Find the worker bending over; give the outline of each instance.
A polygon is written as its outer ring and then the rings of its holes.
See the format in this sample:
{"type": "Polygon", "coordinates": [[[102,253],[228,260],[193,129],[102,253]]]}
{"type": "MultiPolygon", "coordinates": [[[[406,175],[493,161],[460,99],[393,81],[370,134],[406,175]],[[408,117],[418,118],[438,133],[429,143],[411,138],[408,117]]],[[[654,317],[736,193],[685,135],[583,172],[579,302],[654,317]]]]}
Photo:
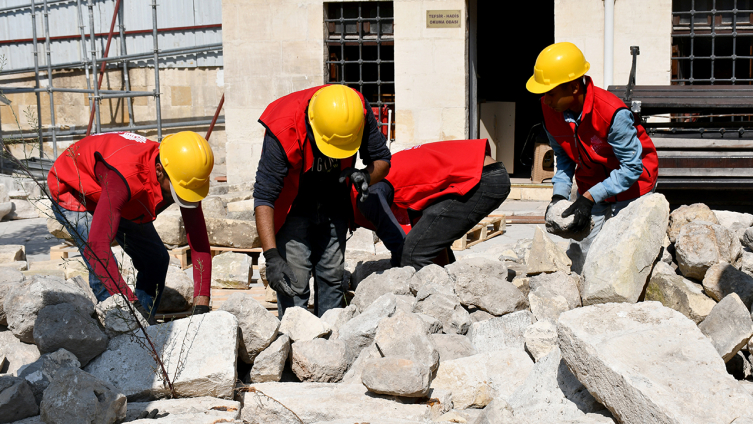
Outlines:
{"type": "Polygon", "coordinates": [[[169,262],[169,255],[153,225],[156,215],[174,202],[179,204],[191,251],[194,279],[194,313],[208,313],[211,282],[211,258],[207,233],[200,202],[207,195],[214,161],[212,149],[205,139],[194,132],[186,131],[165,137],[161,144],[136,134],[124,132],[91,135],[70,146],[55,162],[48,175],[48,185],[53,202],[52,207],[55,217],[70,232],[89,270],[89,283],[97,299],[102,301],[115,294],[121,293],[152,323],[163,293],[169,262]],[[114,239],[131,258],[137,271],[135,293],[128,286],[123,279],[110,247],[114,239]]]}
{"type": "Polygon", "coordinates": [[[329,309],[343,306],[344,294],[342,287],[346,233],[352,216],[346,179],[360,192],[367,193],[369,185],[381,181],[388,173],[390,166],[390,153],[369,104],[359,92],[342,85],[329,85],[298,91],[278,99],[267,107],[259,121],[266,129],[254,190],[256,222],[266,261],[266,275],[271,287],[277,292],[279,317],[291,306],[307,307],[310,294],[308,282],[312,272],[315,280],[315,313],[320,317],[329,309]],[[355,156],[359,151],[366,169],[354,169],[355,156]]]}
{"type": "Polygon", "coordinates": [[[618,97],[594,85],[590,77],[584,75],[591,68],[581,51],[572,43],[562,42],[547,46],[536,59],[533,75],[525,85],[530,92],[544,95],[541,99],[545,128],[556,159],[557,170],[552,180],[554,188],[550,206],[563,199],[569,199],[573,175],[577,181],[578,197],[562,216],[575,215],[576,231],[581,230],[593,220],[595,224],[589,235],[579,243],[572,242],[568,255],[574,259],[573,270],[580,272],[591,244],[601,229],[605,220],[617,214],[635,199],[655,190],[658,172],[658,158],[654,144],[640,123],[635,121],[633,114],[618,97]]]}
{"type": "Polygon", "coordinates": [[[373,230],[391,252],[393,266],[411,266],[418,270],[436,261],[442,265],[454,261],[450,248],[454,241],[461,238],[506,199],[510,191],[510,181],[504,165],[491,157],[487,139],[434,142],[416,146],[394,154],[390,172],[386,179],[370,187],[368,197],[362,201],[354,201],[363,197],[353,191],[352,197],[357,223],[373,230]]]}

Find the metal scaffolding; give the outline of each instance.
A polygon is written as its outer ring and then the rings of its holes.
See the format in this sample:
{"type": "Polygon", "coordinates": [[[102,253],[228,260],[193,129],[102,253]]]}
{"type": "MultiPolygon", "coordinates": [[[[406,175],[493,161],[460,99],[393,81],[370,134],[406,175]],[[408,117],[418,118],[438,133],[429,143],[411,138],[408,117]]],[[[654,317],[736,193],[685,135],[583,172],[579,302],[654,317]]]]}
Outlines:
{"type": "MultiPolygon", "coordinates": [[[[52,64],[51,59],[49,15],[48,5],[57,3],[72,2],[72,0],[31,0],[31,4],[1,8],[0,13],[30,9],[32,22],[32,38],[34,57],[34,68],[20,68],[4,71],[2,75],[35,72],[35,87],[20,87],[0,86],[0,92],[6,94],[35,93],[37,105],[37,125],[36,132],[25,132],[10,134],[4,134],[0,123],[0,151],[4,150],[3,139],[39,138],[39,160],[43,160],[43,146],[45,138],[49,138],[53,146],[53,155],[57,157],[57,136],[89,135],[93,131],[99,134],[102,130],[100,119],[100,107],[102,99],[125,98],[128,110],[129,121],[127,126],[106,128],[107,131],[116,131],[157,130],[158,141],[162,141],[162,128],[201,126],[209,126],[213,128],[215,123],[224,124],[224,117],[219,116],[222,101],[213,120],[194,120],[162,123],[160,96],[159,59],[190,54],[222,51],[222,43],[217,43],[171,49],[160,51],[158,45],[157,0],[151,0],[153,51],[130,54],[126,52],[125,27],[123,21],[124,6],[122,0],[116,0],[106,48],[102,51],[102,57],[97,57],[96,39],[93,0],[86,0],[88,8],[90,51],[86,52],[86,38],[82,7],[82,0],[75,0],[80,31],[82,60],[78,62],[52,64]],[[87,129],[59,130],[55,123],[54,93],[79,93],[89,95],[90,117],[87,129]],[[153,91],[132,91],[128,74],[129,62],[146,60],[151,58],[154,63],[155,86],[153,91]],[[54,88],[52,72],[57,69],[84,69],[87,88],[54,88]],[[137,125],[134,121],[132,98],[145,96],[154,97],[156,114],[154,122],[137,125]],[[36,13],[39,8],[43,10],[47,85],[41,88],[36,13]],[[122,67],[124,82],[124,90],[100,90],[101,83],[108,64],[114,65],[110,69],[122,67]],[[50,125],[49,130],[43,131],[41,113],[42,109],[40,93],[47,92],[50,100],[50,125]],[[120,41],[121,55],[108,57],[110,42],[115,32],[116,19],[120,41]]],[[[0,154],[0,173],[5,166],[0,154]]]]}

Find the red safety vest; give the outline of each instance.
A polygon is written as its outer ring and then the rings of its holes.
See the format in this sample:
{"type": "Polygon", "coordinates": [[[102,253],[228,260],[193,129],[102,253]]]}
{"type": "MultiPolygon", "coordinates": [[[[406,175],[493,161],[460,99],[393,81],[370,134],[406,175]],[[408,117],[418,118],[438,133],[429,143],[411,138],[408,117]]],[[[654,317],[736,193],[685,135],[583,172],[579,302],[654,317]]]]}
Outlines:
{"type": "MultiPolygon", "coordinates": [[[[275,234],[277,233],[284,223],[298,193],[300,179],[303,174],[311,169],[314,159],[311,144],[314,140],[308,140],[306,126],[306,113],[309,102],[313,95],[325,85],[311,88],[292,93],[276,100],[268,106],[258,120],[281,145],[286,154],[290,166],[287,174],[283,181],[283,188],[274,205],[275,234]]],[[[340,160],[340,170],[353,166],[355,156],[340,160]]],[[[363,105],[365,103],[364,98],[360,92],[356,91],[363,105]]],[[[364,118],[366,115],[366,110],[364,106],[364,118]]]]}
{"type": "Polygon", "coordinates": [[[129,191],[128,201],[122,210],[122,218],[139,223],[152,222],[156,217],[156,207],[163,199],[160,185],[156,176],[155,161],[159,151],[159,143],[149,140],[142,136],[133,133],[121,132],[90,135],[73,144],[62,153],[55,162],[48,175],[48,187],[53,200],[65,209],[75,211],[88,211],[93,213],[100,198],[102,190],[94,171],[97,162],[102,162],[121,176],[125,182],[129,191]]]}
{"type": "MultiPolygon", "coordinates": [[[[392,155],[390,172],[385,179],[394,187],[394,199],[391,210],[407,235],[412,225],[408,217],[408,210],[421,211],[441,198],[452,195],[463,196],[480,182],[485,157],[490,151],[487,138],[474,140],[459,140],[435,142],[419,145],[396,153],[392,155]]],[[[358,210],[356,204],[357,192],[352,188],[351,197],[356,225],[374,230],[373,226],[358,210]]]]}
{"type": "MultiPolygon", "coordinates": [[[[575,176],[579,193],[583,194],[595,185],[607,179],[610,173],[621,166],[608,140],[608,134],[615,115],[619,110],[627,109],[624,103],[616,96],[594,85],[590,77],[586,77],[587,89],[580,124],[570,123],[565,120],[563,113],[559,113],[544,104],[542,99],[542,106],[546,129],[577,165],[575,176]]],[[[636,123],[635,127],[642,147],[642,155],[643,171],[638,180],[626,191],[606,200],[611,202],[634,199],[650,192],[655,185],[658,175],[658,158],[654,144],[641,125],[636,123]]]]}

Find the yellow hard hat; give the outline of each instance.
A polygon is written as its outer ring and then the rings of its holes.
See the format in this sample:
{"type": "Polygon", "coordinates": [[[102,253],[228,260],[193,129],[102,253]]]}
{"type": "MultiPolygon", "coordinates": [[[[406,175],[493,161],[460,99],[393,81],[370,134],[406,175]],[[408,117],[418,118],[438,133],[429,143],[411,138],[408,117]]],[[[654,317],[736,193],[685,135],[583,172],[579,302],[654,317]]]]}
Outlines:
{"type": "Polygon", "coordinates": [[[527,90],[536,94],[541,94],[551,90],[559,85],[576,79],[584,75],[590,69],[590,65],[579,48],[573,44],[568,42],[559,42],[551,45],[545,48],[539,55],[535,63],[533,76],[531,76],[526,85],[527,90]]]}
{"type": "Polygon", "coordinates": [[[308,117],[314,136],[317,147],[326,156],[337,159],[343,159],[354,155],[360,147],[364,129],[364,106],[358,94],[352,89],[343,85],[331,85],[318,90],[311,99],[308,108],[308,117]]]}
{"type": "Polygon", "coordinates": [[[210,174],[213,168],[214,160],[213,152],[208,142],[200,135],[191,131],[184,131],[165,137],[162,141],[160,147],[160,161],[170,180],[173,197],[180,197],[175,201],[185,207],[192,207],[191,203],[199,202],[207,196],[210,184],[210,174]]]}

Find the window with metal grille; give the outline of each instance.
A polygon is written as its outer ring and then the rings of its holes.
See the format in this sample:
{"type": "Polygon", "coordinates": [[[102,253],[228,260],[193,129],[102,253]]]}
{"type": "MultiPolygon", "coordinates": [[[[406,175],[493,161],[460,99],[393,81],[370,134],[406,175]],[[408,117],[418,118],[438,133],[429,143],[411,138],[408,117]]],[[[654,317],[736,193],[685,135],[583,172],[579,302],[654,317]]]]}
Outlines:
{"type": "Polygon", "coordinates": [[[394,19],[393,2],[363,2],[325,3],[324,7],[325,17],[324,22],[326,34],[325,45],[326,53],[325,83],[336,83],[343,84],[360,91],[372,107],[383,134],[394,140],[395,75],[394,68],[394,19]]]}
{"type": "Polygon", "coordinates": [[[753,81],[753,0],[673,0],[672,26],[672,84],[683,85],[743,84],[750,85],[753,81]]]}

